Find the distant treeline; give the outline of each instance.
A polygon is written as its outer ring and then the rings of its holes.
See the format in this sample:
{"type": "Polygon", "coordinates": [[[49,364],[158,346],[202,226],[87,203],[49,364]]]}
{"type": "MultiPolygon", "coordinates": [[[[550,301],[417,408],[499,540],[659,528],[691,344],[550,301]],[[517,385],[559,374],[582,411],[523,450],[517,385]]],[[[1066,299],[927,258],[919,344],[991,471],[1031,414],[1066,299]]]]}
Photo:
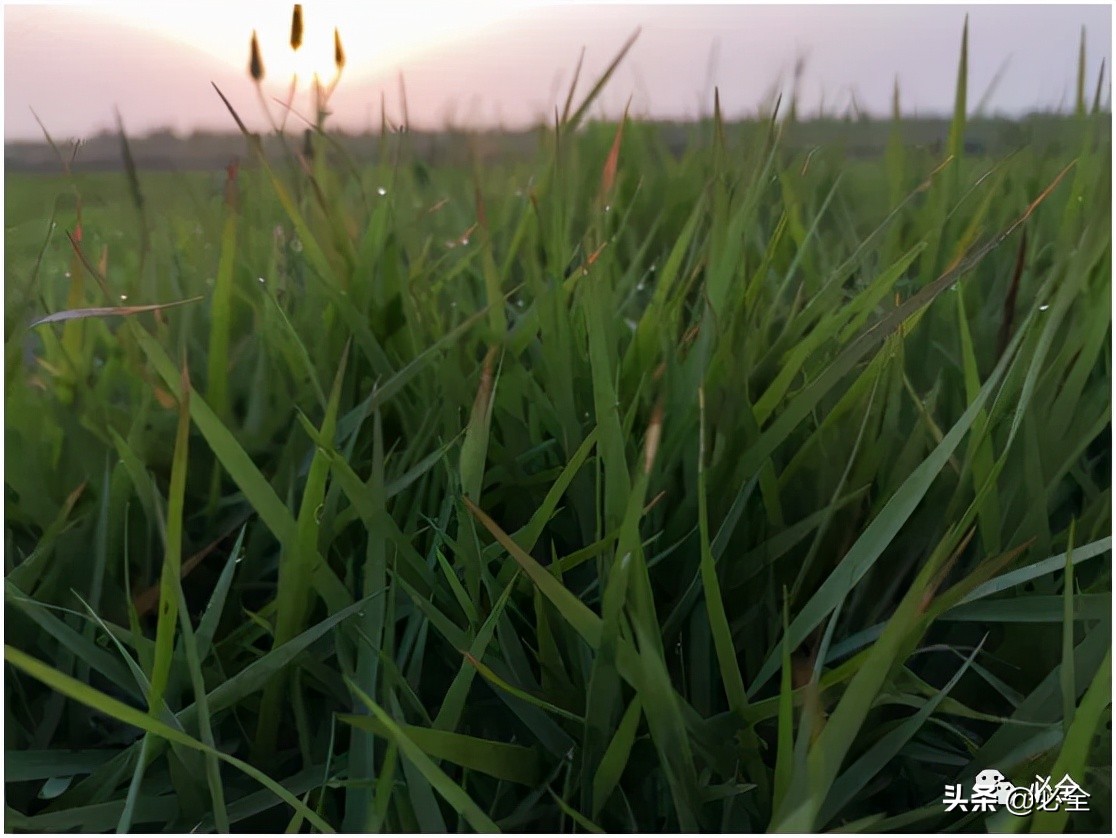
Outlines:
{"type": "MultiPolygon", "coordinates": [[[[241,134],[198,132],[185,136],[163,129],[145,136],[128,138],[132,155],[139,169],[159,171],[203,171],[223,168],[233,160],[247,158],[247,145],[241,134]]],[[[539,133],[553,128],[539,128],[530,130],[465,132],[460,130],[408,131],[409,154],[431,165],[464,165],[479,157],[482,161],[527,159],[538,149],[539,133]]],[[[966,125],[966,150],[969,154],[998,156],[1027,145],[1047,154],[1075,145],[1082,124],[1075,116],[1036,114],[1021,119],[977,118],[966,125]]],[[[869,158],[883,153],[893,128],[891,121],[867,119],[818,119],[782,125],[783,145],[793,148],[841,146],[849,156],[869,158]]],[[[111,171],[123,169],[122,143],[118,134],[105,132],[81,141],[75,153],[72,141],[59,144],[59,151],[72,161],[72,171],[111,171]]],[[[46,142],[10,142],[5,144],[5,172],[55,173],[61,169],[57,154],[46,142]]],[[[711,139],[711,124],[706,122],[666,122],[642,123],[642,130],[661,131],[661,140],[675,155],[711,139]]],[[[943,149],[950,129],[948,118],[906,118],[900,124],[901,137],[908,146],[943,149]]],[[[331,132],[330,136],[354,161],[363,162],[378,160],[383,140],[379,134],[331,132]]],[[[726,125],[728,131],[766,130],[766,124],[756,121],[726,125]]],[[[283,154],[279,139],[274,134],[263,138],[268,153],[283,154]]],[[[304,137],[288,133],[287,144],[293,150],[302,150],[304,137]]],[[[1111,121],[1103,120],[1104,138],[1110,138],[1111,121]]]]}

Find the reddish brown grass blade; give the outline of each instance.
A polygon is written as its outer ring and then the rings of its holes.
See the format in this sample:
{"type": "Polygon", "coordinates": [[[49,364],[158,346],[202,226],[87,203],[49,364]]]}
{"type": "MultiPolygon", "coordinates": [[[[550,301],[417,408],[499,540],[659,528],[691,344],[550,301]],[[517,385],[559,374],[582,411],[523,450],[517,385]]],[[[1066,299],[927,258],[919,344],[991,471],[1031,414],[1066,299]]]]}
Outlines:
{"type": "Polygon", "coordinates": [[[631,99],[629,98],[622,118],[619,124],[611,147],[602,171],[601,185],[598,200],[603,205],[612,191],[615,184],[619,156],[625,124],[627,122],[631,99]]]}

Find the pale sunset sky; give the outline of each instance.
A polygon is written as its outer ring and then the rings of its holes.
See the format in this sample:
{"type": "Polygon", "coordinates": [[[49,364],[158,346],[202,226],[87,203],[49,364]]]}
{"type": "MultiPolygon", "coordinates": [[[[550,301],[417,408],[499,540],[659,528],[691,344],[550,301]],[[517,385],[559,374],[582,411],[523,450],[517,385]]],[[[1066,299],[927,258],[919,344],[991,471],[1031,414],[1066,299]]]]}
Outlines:
{"type": "MultiPolygon", "coordinates": [[[[392,121],[401,118],[399,74],[405,81],[410,121],[414,127],[530,125],[562,104],[582,47],[586,52],[577,96],[582,96],[636,27],[643,28],[639,39],[601,98],[600,113],[617,117],[630,97],[636,116],[689,119],[710,111],[714,84],[729,117],[753,115],[774,87],[789,91],[796,61],[802,58],[799,113],[845,113],[854,98],[861,111],[886,115],[897,78],[904,112],[928,115],[950,112],[964,15],[970,20],[970,111],[1019,115],[1029,111],[1073,108],[1079,38],[1085,29],[1090,100],[1102,62],[1111,68],[1111,5],[794,5],[596,4],[502,0],[463,2],[305,2],[305,43],[296,56],[287,45],[292,4],[197,0],[189,3],[98,2],[4,6],[4,139],[40,139],[32,108],[56,137],[86,137],[112,125],[118,107],[130,134],[161,128],[234,130],[233,124],[209,83],[217,83],[254,129],[265,125],[247,69],[251,32],[259,31],[268,95],[284,99],[292,73],[299,73],[303,90],[316,70],[327,82],[333,74],[333,27],[339,27],[348,63],[331,104],[333,125],[355,131],[379,126],[381,96],[392,121]]],[[[1108,103],[1110,84],[1106,69],[1102,99],[1108,103]]],[[[306,97],[298,98],[295,106],[308,112],[306,97]]]]}

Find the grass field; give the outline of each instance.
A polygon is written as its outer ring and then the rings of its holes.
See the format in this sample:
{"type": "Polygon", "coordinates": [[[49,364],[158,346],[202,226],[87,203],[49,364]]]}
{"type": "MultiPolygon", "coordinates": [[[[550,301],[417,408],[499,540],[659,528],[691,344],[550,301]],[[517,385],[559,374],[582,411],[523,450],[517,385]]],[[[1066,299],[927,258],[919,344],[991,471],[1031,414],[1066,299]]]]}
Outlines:
{"type": "Polygon", "coordinates": [[[310,158],[251,156],[230,173],[13,176],[6,181],[5,327],[6,829],[14,831],[1111,831],[1111,149],[1106,114],[1080,98],[1062,152],[1023,146],[1003,157],[966,155],[963,60],[956,115],[942,153],[891,142],[882,158],[849,160],[835,147],[795,152],[779,144],[783,118],[733,129],[714,119],[693,129],[703,140],[678,158],[649,125],[587,123],[578,96],[529,161],[454,170],[420,163],[402,133],[386,138],[378,165],[356,166],[316,133],[310,158]],[[1068,775],[1090,794],[1088,812],[945,812],[944,787],[996,768],[1018,785],[1068,775]]]}

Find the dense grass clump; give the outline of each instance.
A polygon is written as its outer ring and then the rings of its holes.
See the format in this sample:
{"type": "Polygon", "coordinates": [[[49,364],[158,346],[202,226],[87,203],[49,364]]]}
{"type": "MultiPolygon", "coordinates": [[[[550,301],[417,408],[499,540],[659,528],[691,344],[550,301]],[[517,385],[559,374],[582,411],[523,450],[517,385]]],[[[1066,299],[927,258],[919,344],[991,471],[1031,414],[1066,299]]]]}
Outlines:
{"type": "Polygon", "coordinates": [[[410,153],[406,132],[385,137],[378,166],[356,167],[318,130],[269,161],[248,136],[249,157],[219,180],[202,175],[9,179],[6,281],[6,828],[13,830],[649,831],[1110,829],[1110,145],[1097,113],[1066,117],[1064,155],[1022,147],[1004,159],[966,156],[963,96],[947,150],[913,149],[895,137],[883,159],[848,161],[838,149],[784,150],[777,115],[761,128],[702,123],[679,158],[649,125],[583,124],[584,106],[542,131],[533,163],[461,170],[426,167],[410,153]],[[944,812],[943,789],[989,767],[1018,784],[1067,772],[1092,795],[1088,813],[944,812]]]}

